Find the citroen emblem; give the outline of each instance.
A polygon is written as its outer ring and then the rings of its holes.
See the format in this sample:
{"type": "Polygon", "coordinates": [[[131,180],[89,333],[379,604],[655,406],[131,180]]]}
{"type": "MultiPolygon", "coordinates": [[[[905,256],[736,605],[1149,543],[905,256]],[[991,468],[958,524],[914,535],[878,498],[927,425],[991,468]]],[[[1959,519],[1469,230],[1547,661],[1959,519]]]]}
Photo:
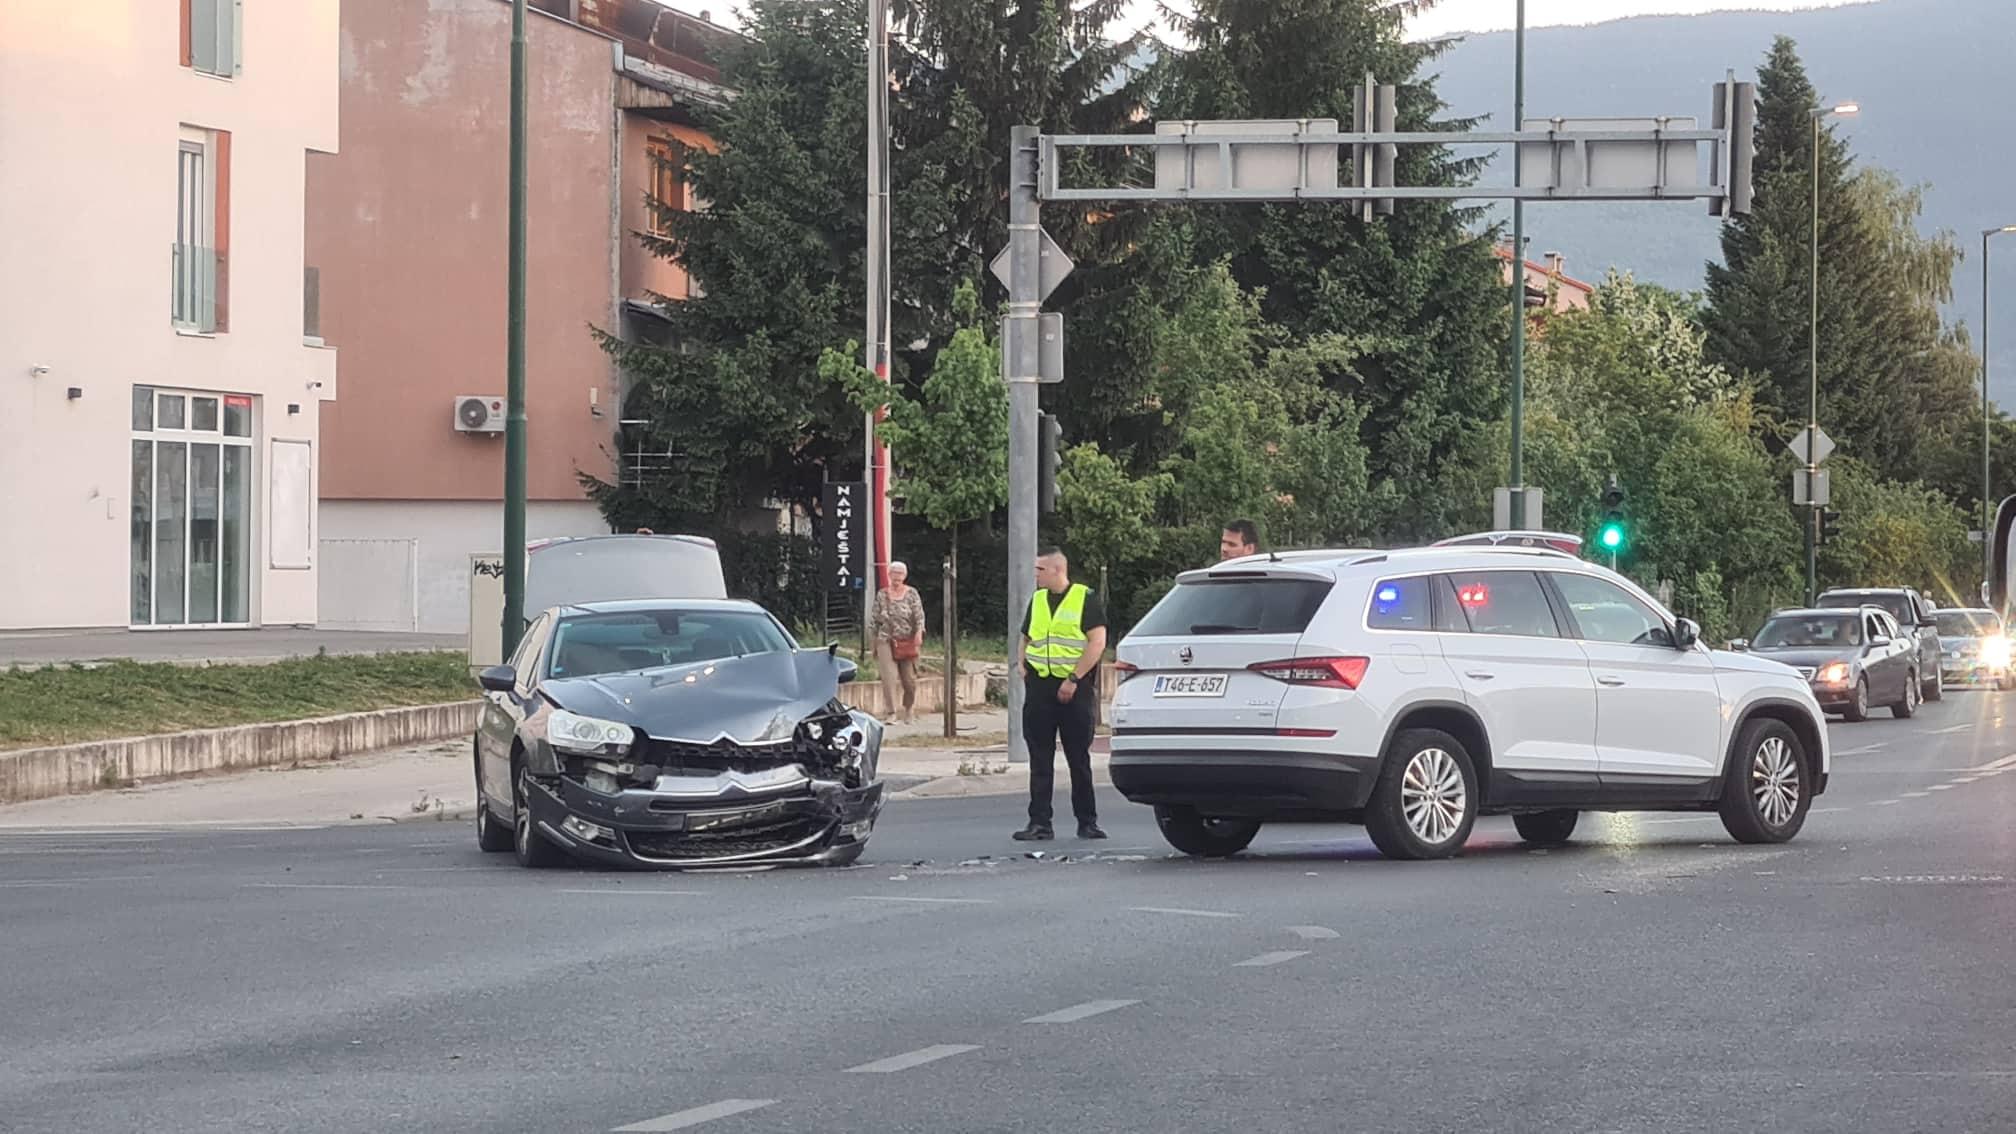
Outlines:
{"type": "Polygon", "coordinates": [[[1182,663],[1187,665],[1192,663],[1194,656],[1193,651],[1187,646],[1180,649],[1179,658],[1182,663]]]}

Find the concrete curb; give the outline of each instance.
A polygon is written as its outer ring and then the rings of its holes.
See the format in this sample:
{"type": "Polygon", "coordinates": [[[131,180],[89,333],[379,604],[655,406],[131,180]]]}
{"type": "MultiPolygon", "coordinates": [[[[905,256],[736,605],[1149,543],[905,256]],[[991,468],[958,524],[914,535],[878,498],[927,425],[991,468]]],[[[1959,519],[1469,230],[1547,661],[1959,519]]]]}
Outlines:
{"type": "Polygon", "coordinates": [[[473,735],[482,701],[463,702],[381,710],[302,721],[269,723],[4,752],[0,752],[0,803],[13,803],[211,773],[316,762],[473,735]]]}

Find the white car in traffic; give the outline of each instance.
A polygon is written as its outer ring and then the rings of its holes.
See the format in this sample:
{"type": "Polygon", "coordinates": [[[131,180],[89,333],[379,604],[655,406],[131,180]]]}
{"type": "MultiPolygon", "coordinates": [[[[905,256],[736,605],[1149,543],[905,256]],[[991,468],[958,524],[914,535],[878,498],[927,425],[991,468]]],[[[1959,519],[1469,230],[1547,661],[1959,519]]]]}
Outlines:
{"type": "Polygon", "coordinates": [[[1555,549],[1499,546],[1293,552],[1244,558],[1186,574],[1119,645],[1111,760],[1113,786],[1130,800],[1153,806],[1165,839],[1184,853],[1220,857],[1244,849],[1266,821],[1362,822],[1383,854],[1406,859],[1444,858],[1461,850],[1479,814],[1511,814],[1520,836],[1539,845],[1566,842],[1581,811],[1716,811],[1734,839],[1756,844],[1793,838],[1831,773],[1824,715],[1799,673],[1777,662],[1706,648],[1694,623],[1676,617],[1623,576],[1555,549]]]}

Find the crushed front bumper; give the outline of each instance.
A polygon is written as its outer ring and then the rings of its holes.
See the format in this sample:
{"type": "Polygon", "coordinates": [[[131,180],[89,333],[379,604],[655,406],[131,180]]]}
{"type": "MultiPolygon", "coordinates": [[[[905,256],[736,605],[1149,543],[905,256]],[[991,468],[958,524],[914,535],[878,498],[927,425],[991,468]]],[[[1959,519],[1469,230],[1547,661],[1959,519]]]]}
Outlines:
{"type": "Polygon", "coordinates": [[[585,860],[628,869],[671,869],[749,865],[847,865],[861,855],[884,802],[880,780],[852,789],[838,782],[814,780],[784,792],[765,794],[732,793],[706,798],[639,788],[604,794],[564,776],[556,780],[536,779],[531,786],[531,814],[538,831],[554,844],[585,860]]]}

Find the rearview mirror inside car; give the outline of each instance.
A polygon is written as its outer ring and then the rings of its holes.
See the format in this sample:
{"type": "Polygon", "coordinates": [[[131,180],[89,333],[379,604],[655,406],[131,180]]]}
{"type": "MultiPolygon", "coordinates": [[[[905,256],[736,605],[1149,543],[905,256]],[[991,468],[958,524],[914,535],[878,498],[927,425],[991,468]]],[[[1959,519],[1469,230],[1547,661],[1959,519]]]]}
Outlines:
{"type": "Polygon", "coordinates": [[[507,692],[513,689],[516,683],[515,669],[507,665],[498,665],[485,668],[478,676],[479,685],[487,691],[500,692],[507,692]]]}

